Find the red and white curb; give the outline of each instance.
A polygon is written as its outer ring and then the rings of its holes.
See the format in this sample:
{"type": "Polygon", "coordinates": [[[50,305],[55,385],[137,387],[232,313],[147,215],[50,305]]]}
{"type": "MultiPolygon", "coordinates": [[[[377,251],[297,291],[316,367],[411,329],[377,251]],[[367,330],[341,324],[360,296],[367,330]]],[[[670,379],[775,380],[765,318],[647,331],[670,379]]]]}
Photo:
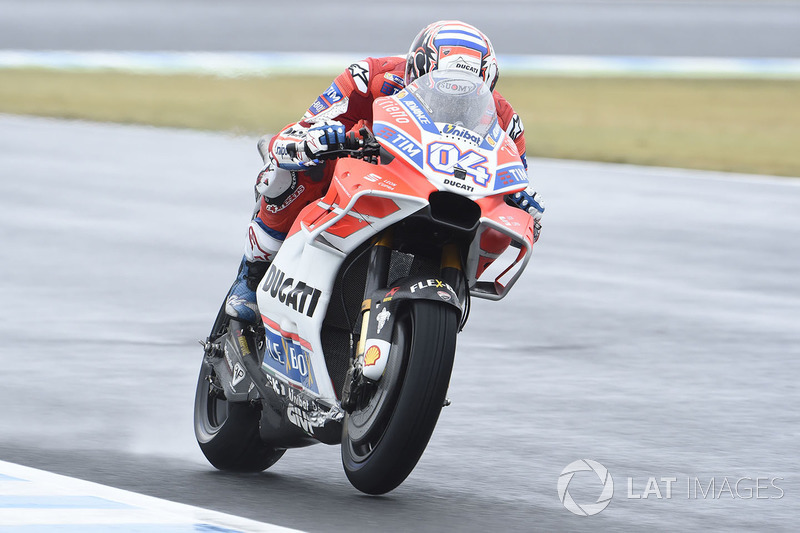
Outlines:
{"type": "Polygon", "coordinates": [[[0,461],[0,533],[177,533],[201,532],[230,533],[270,532],[279,533],[297,532],[296,530],[152,497],[6,462],[0,461]]]}

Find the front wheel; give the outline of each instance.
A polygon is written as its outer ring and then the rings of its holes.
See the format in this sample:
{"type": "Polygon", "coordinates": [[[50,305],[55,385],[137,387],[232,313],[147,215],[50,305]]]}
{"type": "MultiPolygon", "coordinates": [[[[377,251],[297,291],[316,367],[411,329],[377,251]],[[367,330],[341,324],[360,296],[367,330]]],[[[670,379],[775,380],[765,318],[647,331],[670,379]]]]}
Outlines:
{"type": "Polygon", "coordinates": [[[453,307],[424,300],[410,301],[395,324],[390,358],[383,376],[367,405],[355,410],[345,417],[342,440],[342,460],[347,477],[355,488],[367,494],[383,494],[392,490],[402,483],[415,467],[429,441],[443,406],[453,366],[458,326],[458,313],[453,307]]]}

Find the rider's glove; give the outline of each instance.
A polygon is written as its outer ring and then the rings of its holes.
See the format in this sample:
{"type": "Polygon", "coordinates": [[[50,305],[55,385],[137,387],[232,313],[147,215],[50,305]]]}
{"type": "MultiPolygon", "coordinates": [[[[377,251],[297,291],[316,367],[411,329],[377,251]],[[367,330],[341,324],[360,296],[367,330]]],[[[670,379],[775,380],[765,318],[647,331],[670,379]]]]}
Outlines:
{"type": "Polygon", "coordinates": [[[304,150],[309,159],[313,160],[317,159],[320,155],[329,150],[336,149],[336,146],[345,142],[346,136],[346,130],[344,125],[337,121],[326,120],[314,124],[310,126],[307,132],[304,150]]]}
{"type": "Polygon", "coordinates": [[[541,227],[541,221],[545,208],[544,202],[541,194],[536,193],[530,186],[523,191],[511,194],[507,196],[508,200],[514,205],[527,212],[534,218],[534,243],[538,240],[541,227]]]}
{"type": "Polygon", "coordinates": [[[529,213],[536,221],[540,221],[545,210],[544,202],[540,193],[536,193],[530,186],[525,190],[509,195],[509,199],[513,204],[529,213]]]}

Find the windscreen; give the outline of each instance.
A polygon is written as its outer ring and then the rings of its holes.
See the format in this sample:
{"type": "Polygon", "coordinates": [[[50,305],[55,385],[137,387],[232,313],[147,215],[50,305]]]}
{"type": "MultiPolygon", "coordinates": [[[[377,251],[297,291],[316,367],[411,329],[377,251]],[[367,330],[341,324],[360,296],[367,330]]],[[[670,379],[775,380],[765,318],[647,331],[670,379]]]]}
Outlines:
{"type": "Polygon", "coordinates": [[[452,124],[471,130],[484,138],[496,120],[496,110],[493,96],[491,91],[481,78],[459,70],[437,70],[423,76],[413,82],[408,89],[426,108],[434,122],[452,124]]]}

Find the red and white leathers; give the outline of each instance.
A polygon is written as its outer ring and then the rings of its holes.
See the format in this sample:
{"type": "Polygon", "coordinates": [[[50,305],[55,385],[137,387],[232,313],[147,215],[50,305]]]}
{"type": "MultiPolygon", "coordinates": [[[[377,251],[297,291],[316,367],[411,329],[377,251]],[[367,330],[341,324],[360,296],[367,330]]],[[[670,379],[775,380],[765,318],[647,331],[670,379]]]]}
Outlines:
{"type": "MultiPolygon", "coordinates": [[[[305,142],[308,129],[319,122],[332,120],[342,123],[347,130],[357,130],[362,126],[372,127],[372,105],[375,99],[399,92],[404,86],[405,57],[368,58],[350,65],[313,103],[300,121],[288,125],[270,140],[268,151],[268,164],[260,177],[259,190],[262,194],[258,215],[251,221],[245,255],[248,261],[268,261],[272,259],[302,208],[324,195],[331,181],[334,165],[324,162],[318,163],[297,148],[305,142]]],[[[493,91],[499,122],[516,144],[526,169],[524,131],[522,122],[509,103],[496,90],[493,91]]]]}

